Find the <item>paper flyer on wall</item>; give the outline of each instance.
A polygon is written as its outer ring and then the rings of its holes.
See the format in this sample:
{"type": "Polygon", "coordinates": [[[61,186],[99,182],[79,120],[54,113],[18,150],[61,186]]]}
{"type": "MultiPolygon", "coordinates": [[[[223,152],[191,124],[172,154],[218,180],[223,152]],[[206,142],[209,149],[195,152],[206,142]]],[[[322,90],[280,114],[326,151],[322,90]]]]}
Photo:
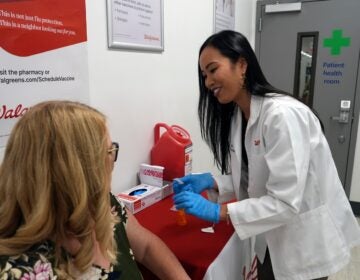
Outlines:
{"type": "Polygon", "coordinates": [[[235,0],[214,0],[214,32],[216,33],[222,30],[228,30],[226,29],[234,30],[235,26],[235,0]]]}
{"type": "Polygon", "coordinates": [[[44,100],[57,99],[69,99],[88,103],[89,99],[88,87],[87,43],[85,0],[29,0],[25,1],[13,0],[1,0],[0,5],[0,131],[0,148],[5,146],[9,134],[13,125],[32,105],[44,100]]]}

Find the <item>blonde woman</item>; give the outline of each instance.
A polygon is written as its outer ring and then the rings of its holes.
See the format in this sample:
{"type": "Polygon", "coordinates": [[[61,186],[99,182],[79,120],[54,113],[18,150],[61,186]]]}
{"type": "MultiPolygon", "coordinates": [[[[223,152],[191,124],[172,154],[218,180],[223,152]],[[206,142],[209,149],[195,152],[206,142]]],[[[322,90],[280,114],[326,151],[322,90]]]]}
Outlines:
{"type": "Polygon", "coordinates": [[[118,145],[111,142],[104,115],[91,107],[80,103],[65,101],[51,101],[37,104],[17,122],[9,138],[0,172],[0,279],[143,279],[135,261],[145,265],[161,279],[190,279],[174,255],[161,240],[141,226],[136,220],[110,193],[111,173],[117,157],[118,145]]]}

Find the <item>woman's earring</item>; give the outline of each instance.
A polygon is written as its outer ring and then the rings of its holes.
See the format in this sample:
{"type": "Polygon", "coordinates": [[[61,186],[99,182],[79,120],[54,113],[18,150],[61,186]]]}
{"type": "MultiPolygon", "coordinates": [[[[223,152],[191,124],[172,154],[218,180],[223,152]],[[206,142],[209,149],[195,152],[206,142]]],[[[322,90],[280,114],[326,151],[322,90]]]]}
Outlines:
{"type": "Polygon", "coordinates": [[[246,89],[247,88],[246,85],[246,78],[245,73],[242,73],[241,77],[242,79],[242,89],[246,89]]]}

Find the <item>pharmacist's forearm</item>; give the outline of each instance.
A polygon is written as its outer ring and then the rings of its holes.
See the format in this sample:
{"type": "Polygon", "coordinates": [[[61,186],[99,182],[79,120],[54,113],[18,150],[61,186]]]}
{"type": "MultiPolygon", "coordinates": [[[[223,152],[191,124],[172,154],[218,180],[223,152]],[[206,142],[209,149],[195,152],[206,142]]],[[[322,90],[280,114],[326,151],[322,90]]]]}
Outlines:
{"type": "Polygon", "coordinates": [[[220,221],[229,221],[228,211],[227,206],[227,204],[222,204],[220,210],[220,221]]]}

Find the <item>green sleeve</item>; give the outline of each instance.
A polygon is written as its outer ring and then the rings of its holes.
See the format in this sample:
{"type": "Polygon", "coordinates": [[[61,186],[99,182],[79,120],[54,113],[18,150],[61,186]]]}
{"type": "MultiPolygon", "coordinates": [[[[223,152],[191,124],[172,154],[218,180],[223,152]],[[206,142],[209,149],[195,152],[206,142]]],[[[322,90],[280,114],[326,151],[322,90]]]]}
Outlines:
{"type": "Polygon", "coordinates": [[[111,195],[111,203],[112,207],[115,207],[115,210],[121,221],[121,222],[116,225],[115,230],[115,239],[117,243],[118,248],[117,259],[117,263],[114,267],[114,271],[119,271],[121,275],[121,279],[128,280],[142,280],[143,278],[139,269],[136,262],[129,243],[127,236],[125,227],[126,227],[127,218],[126,214],[125,207],[121,202],[119,202],[113,194],[109,194],[111,195]]]}

